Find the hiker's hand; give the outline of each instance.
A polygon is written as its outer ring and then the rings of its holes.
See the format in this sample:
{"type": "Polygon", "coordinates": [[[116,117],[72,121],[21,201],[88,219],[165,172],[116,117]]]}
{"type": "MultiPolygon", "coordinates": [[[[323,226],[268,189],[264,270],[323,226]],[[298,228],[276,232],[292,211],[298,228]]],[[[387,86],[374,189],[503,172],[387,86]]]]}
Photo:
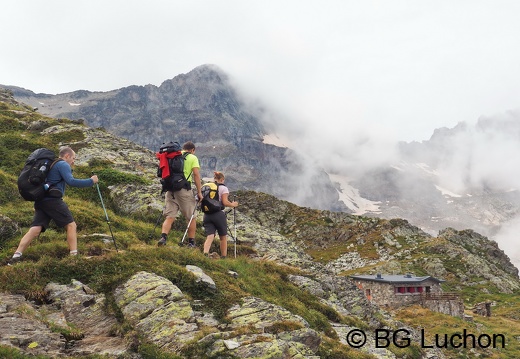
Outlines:
{"type": "Polygon", "coordinates": [[[94,176],[91,176],[92,181],[93,179],[94,184],[98,183],[98,179],[97,175],[92,175],[94,176]]]}
{"type": "Polygon", "coordinates": [[[202,193],[200,191],[198,194],[197,192],[198,203],[200,203],[202,201],[203,197],[202,193]]]}
{"type": "Polygon", "coordinates": [[[238,201],[234,201],[233,203],[232,201],[233,207],[238,207],[239,204],[238,201]]]}

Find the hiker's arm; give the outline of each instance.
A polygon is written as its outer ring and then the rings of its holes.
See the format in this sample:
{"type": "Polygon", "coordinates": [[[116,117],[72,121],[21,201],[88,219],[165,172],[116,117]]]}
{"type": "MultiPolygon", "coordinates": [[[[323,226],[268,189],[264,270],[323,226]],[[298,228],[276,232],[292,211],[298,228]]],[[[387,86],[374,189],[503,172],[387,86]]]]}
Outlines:
{"type": "MultiPolygon", "coordinates": [[[[77,179],[73,177],[72,172],[69,165],[60,165],[59,170],[61,176],[66,183],[68,185],[74,187],[90,187],[94,185],[95,181],[93,178],[83,179],[77,179]]],[[[97,180],[97,175],[96,178],[97,180]]]]}
{"type": "Polygon", "coordinates": [[[221,197],[222,204],[227,207],[236,207],[238,206],[238,202],[234,201],[235,202],[230,202],[228,198],[229,197],[229,193],[223,193],[221,197]]]}
{"type": "Polygon", "coordinates": [[[197,189],[198,202],[199,200],[199,203],[202,199],[203,198],[201,190],[201,179],[199,169],[198,167],[195,167],[192,169],[194,182],[197,189]]]}

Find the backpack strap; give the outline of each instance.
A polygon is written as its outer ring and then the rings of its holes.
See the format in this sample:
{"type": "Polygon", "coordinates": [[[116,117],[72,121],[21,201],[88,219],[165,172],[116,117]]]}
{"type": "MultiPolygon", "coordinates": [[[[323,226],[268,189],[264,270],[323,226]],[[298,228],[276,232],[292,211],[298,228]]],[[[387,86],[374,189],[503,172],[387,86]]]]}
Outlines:
{"type": "MultiPolygon", "coordinates": [[[[192,153],[188,152],[185,152],[181,155],[184,157],[184,161],[186,161],[187,156],[192,153]]],[[[186,179],[187,182],[190,183],[190,178],[193,172],[193,171],[191,172],[190,173],[186,179]]]]}
{"type": "MultiPolygon", "coordinates": [[[[49,171],[47,173],[47,177],[50,172],[50,171],[54,166],[56,164],[61,161],[65,161],[63,160],[64,159],[58,158],[54,160],[51,164],[49,168],[49,171]]],[[[63,181],[63,178],[58,182],[58,183],[63,181]]],[[[45,180],[47,183],[47,178],[45,180]]]]}
{"type": "Polygon", "coordinates": [[[217,186],[217,187],[216,191],[218,195],[218,199],[219,201],[222,205],[224,207],[222,203],[222,201],[220,197],[219,188],[221,186],[225,186],[225,184],[223,183],[217,183],[216,181],[214,182],[217,186]]]}
{"type": "Polygon", "coordinates": [[[61,161],[63,161],[63,159],[59,158],[57,158],[57,159],[53,161],[49,168],[49,170],[52,169],[53,166],[57,163],[61,161]]]}

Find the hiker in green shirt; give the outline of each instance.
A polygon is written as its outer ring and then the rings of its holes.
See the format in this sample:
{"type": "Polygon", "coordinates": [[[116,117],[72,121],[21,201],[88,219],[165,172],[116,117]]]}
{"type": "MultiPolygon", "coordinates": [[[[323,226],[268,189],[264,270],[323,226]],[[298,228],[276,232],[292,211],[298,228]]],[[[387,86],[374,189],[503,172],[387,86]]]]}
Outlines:
{"type": "Polygon", "coordinates": [[[165,245],[167,240],[168,235],[179,211],[183,214],[189,224],[188,231],[188,246],[195,247],[196,221],[192,219],[197,203],[202,200],[201,186],[200,167],[198,159],[195,155],[195,145],[190,140],[183,145],[182,154],[188,153],[185,158],[184,165],[184,174],[185,178],[190,180],[191,184],[190,189],[184,188],[174,192],[168,190],[165,195],[165,205],[164,214],[166,217],[162,226],[161,237],[157,244],[160,246],[165,245]],[[196,197],[194,191],[192,184],[195,184],[196,190],[196,197]]]}

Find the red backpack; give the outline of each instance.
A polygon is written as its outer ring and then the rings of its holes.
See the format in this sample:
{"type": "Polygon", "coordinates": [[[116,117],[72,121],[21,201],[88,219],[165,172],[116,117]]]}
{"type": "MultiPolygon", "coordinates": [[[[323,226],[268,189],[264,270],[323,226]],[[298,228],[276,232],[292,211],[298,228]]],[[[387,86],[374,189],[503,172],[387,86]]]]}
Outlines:
{"type": "Polygon", "coordinates": [[[167,191],[175,192],[184,189],[191,189],[191,185],[189,178],[191,175],[186,178],[184,174],[184,165],[186,157],[191,153],[188,152],[182,153],[180,144],[177,142],[170,142],[161,146],[156,156],[159,160],[159,166],[157,172],[157,176],[161,178],[162,190],[161,194],[167,191]]]}

